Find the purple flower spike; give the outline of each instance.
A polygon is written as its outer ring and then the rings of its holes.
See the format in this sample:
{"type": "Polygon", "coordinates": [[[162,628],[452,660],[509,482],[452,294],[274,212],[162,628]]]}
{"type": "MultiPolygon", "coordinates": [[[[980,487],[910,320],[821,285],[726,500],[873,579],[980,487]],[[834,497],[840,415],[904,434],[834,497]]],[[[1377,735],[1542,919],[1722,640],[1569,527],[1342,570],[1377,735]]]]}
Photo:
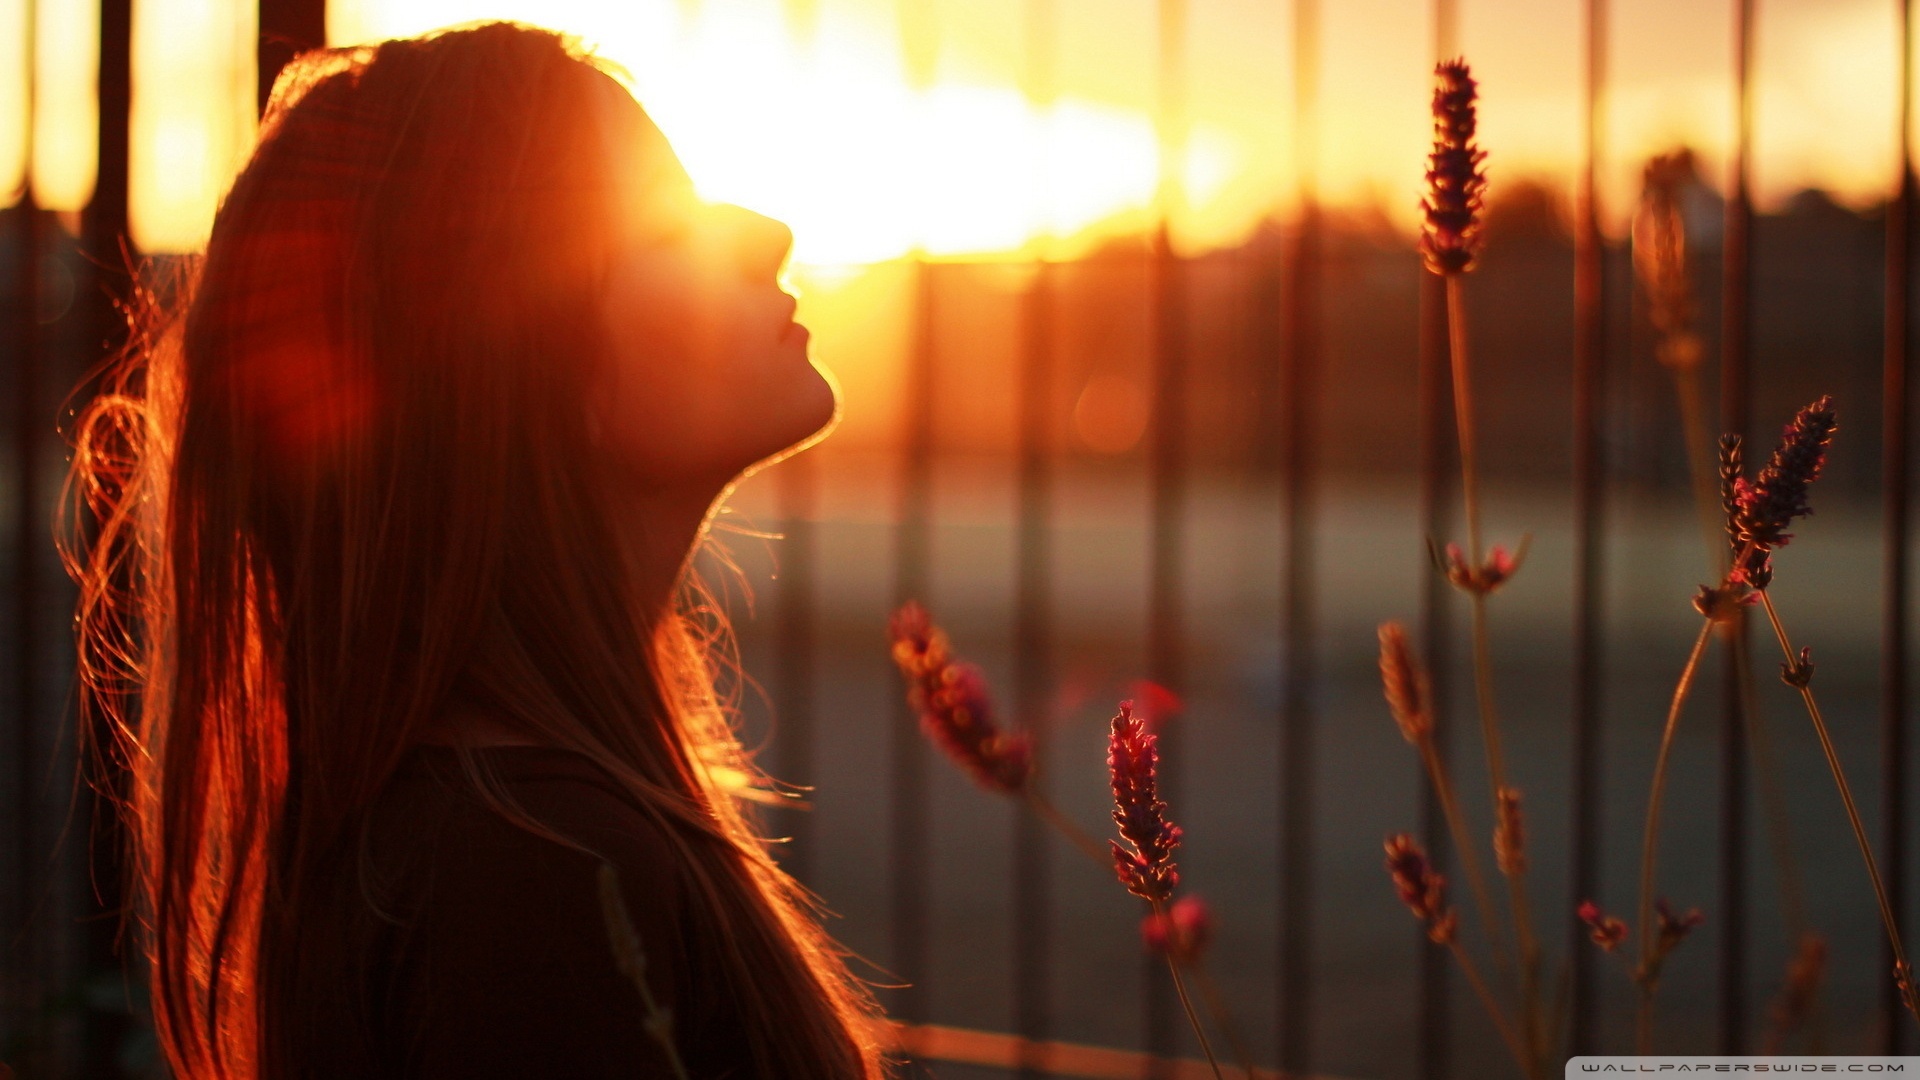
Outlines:
{"type": "Polygon", "coordinates": [[[1743,438],[1734,432],[1721,435],[1718,446],[1720,492],[1730,559],[1739,559],[1742,548],[1740,534],[1741,488],[1745,481],[1743,438]]]}
{"type": "Polygon", "coordinates": [[[1430,683],[1407,637],[1404,627],[1395,620],[1380,624],[1378,635],[1381,647],[1379,664],[1385,697],[1391,714],[1408,744],[1420,747],[1431,736],[1433,715],[1430,683]]]}
{"type": "Polygon", "coordinates": [[[923,732],[982,787],[1005,793],[1017,793],[1025,787],[1032,774],[1031,737],[1026,733],[1003,733],[994,721],[992,703],[985,677],[976,666],[955,661],[947,637],[919,604],[909,602],[894,615],[889,626],[894,660],[909,683],[909,701],[918,713],[923,732]]]}
{"type": "Polygon", "coordinates": [[[1422,254],[1427,270],[1443,276],[1472,270],[1481,240],[1480,214],[1486,180],[1480,166],[1486,154],[1475,146],[1477,85],[1463,59],[1437,65],[1433,100],[1434,142],[1426,175],[1429,191],[1422,203],[1423,217],[1422,254]]]}
{"type": "Polygon", "coordinates": [[[1457,911],[1445,902],[1445,877],[1434,870],[1425,853],[1409,834],[1394,834],[1385,841],[1386,867],[1402,901],[1427,930],[1430,940],[1438,944],[1448,944],[1455,939],[1458,924],[1457,911]]]}
{"type": "Polygon", "coordinates": [[[1737,480],[1735,524],[1739,534],[1737,545],[1744,556],[1736,571],[1745,582],[1758,589],[1765,589],[1771,580],[1770,552],[1787,544],[1793,536],[1785,531],[1793,519],[1812,513],[1807,494],[1811,483],[1820,475],[1837,423],[1830,396],[1824,396],[1800,410],[1783,431],[1781,443],[1754,481],[1737,480]]]}
{"type": "Polygon", "coordinates": [[[1133,702],[1124,701],[1112,721],[1108,761],[1115,802],[1113,817],[1123,838],[1131,845],[1131,850],[1114,841],[1110,842],[1119,879],[1133,894],[1150,901],[1165,901],[1180,880],[1170,854],[1180,842],[1182,830],[1165,819],[1166,804],[1157,799],[1157,736],[1148,730],[1144,721],[1133,714],[1133,702]]]}

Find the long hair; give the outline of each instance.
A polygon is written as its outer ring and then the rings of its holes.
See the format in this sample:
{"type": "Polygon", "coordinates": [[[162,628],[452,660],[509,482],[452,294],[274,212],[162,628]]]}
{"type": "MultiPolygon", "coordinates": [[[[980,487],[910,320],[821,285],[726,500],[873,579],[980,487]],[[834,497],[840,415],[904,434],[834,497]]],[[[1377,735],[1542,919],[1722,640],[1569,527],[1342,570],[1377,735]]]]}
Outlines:
{"type": "MultiPolygon", "coordinates": [[[[76,423],[68,495],[67,561],[78,582],[81,689],[95,759],[125,768],[128,884],[160,1042],[179,1076],[273,1080],[303,1076],[333,1007],[312,997],[339,949],[324,940],[330,880],[364,866],[367,812],[413,739],[454,700],[481,705],[539,741],[590,755],[659,824],[678,850],[719,956],[714,988],[735,1000],[760,1075],[820,1079],[883,1076],[872,996],[819,925],[813,899],[773,863],[727,778],[758,778],[714,689],[727,629],[687,569],[666,615],[638,611],[611,502],[581,424],[583,396],[608,352],[596,306],[612,255],[607,226],[627,196],[593,104],[610,75],[560,35],[498,22],[300,58],[279,78],[253,154],[221,206],[207,250],[168,288],[139,296],[134,339],[76,423]]],[[[568,844],[515,805],[479,755],[461,749],[463,770],[494,808],[519,825],[568,844]]]]}

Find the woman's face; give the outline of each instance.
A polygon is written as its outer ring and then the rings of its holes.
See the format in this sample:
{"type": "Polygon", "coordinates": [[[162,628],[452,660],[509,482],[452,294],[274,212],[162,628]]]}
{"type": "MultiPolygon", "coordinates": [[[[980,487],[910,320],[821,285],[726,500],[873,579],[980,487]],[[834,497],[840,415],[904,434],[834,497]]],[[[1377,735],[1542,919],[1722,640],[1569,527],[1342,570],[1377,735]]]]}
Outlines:
{"type": "Polygon", "coordinates": [[[792,320],[796,302],[778,282],[793,239],[786,225],[734,205],[700,203],[683,168],[663,136],[623,88],[608,78],[603,130],[621,182],[629,192],[613,243],[613,258],[602,313],[613,350],[611,371],[587,402],[589,435],[623,472],[652,487],[724,484],[749,467],[806,440],[832,424],[839,410],[835,386],[808,358],[809,332],[792,320]]]}

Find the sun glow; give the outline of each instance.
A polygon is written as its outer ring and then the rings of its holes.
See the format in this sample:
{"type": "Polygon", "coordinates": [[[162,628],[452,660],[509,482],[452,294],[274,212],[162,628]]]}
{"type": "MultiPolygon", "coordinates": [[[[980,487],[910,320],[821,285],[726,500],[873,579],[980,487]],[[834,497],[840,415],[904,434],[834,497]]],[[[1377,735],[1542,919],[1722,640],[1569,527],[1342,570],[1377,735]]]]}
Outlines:
{"type": "MultiPolygon", "coordinates": [[[[636,94],[669,134],[707,197],[743,203],[793,224],[801,260],[817,266],[869,263],[916,252],[936,256],[1051,254],[1063,258],[1151,223],[1163,149],[1154,131],[1156,10],[1154,0],[1053,0],[1057,95],[1044,107],[1028,95],[1027,0],[330,0],[330,40],[361,43],[481,18],[514,18],[572,32],[630,70],[636,94]]],[[[135,241],[148,251],[190,250],[203,244],[214,208],[249,146],[253,129],[255,5],[251,0],[135,0],[131,209],[135,241]]],[[[1763,210],[1808,186],[1822,186],[1855,207],[1878,203],[1890,186],[1895,52],[1891,10],[1874,0],[1825,0],[1819,5],[1769,5],[1756,48],[1754,185],[1763,210]]],[[[1291,5],[1255,0],[1192,0],[1185,5],[1187,140],[1174,173],[1184,180],[1170,224],[1184,251],[1231,245],[1296,197],[1291,5]]],[[[1318,192],[1329,204],[1377,206],[1404,231],[1414,227],[1430,120],[1426,116],[1431,46],[1417,0],[1348,0],[1322,6],[1318,192]]],[[[1619,0],[1611,31],[1601,168],[1606,224],[1623,231],[1647,156],[1684,144],[1696,149],[1710,181],[1724,177],[1731,131],[1730,55],[1725,0],[1619,0]]],[[[87,0],[0,0],[0,196],[18,196],[30,171],[40,204],[75,211],[91,196],[96,140],[97,4],[87,0]]],[[[1494,195],[1518,178],[1540,178],[1568,196],[1580,146],[1578,5],[1478,0],[1463,7],[1462,45],[1483,85],[1482,141],[1491,154],[1494,195]]]]}
{"type": "MultiPolygon", "coordinates": [[[[764,3],[712,2],[695,7],[670,0],[615,6],[589,2],[383,3],[378,0],[335,0],[328,35],[340,44],[418,32],[462,18],[511,17],[572,32],[630,73],[635,94],[668,135],[705,198],[740,203],[785,221],[795,230],[797,261],[820,265],[875,262],[912,252],[948,256],[1018,251],[1041,235],[1084,243],[1116,230],[1138,230],[1150,217],[1162,159],[1151,117],[1137,111],[1069,97],[1039,108],[1014,87],[958,77],[911,78],[899,41],[861,11],[833,5],[813,7],[803,31],[764,3]]],[[[1190,138],[1183,171],[1189,203],[1203,206],[1234,172],[1236,146],[1224,133],[1202,127],[1190,138]]]]}
{"type": "Polygon", "coordinates": [[[134,0],[132,15],[132,97],[129,119],[129,220],[134,243],[147,252],[189,251],[204,246],[218,202],[251,148],[255,124],[255,69],[256,6],[248,0],[134,0]]]}
{"type": "Polygon", "coordinates": [[[28,40],[29,15],[25,0],[0,0],[0,197],[10,206],[25,185],[29,145],[29,106],[31,91],[28,40]]]}
{"type": "MultiPolygon", "coordinates": [[[[635,93],[667,132],[707,197],[738,202],[789,221],[801,260],[822,264],[876,261],[913,252],[957,256],[1029,252],[1044,238],[1061,257],[1150,224],[1163,148],[1155,134],[1155,5],[1148,0],[1053,0],[1061,94],[1046,108],[1023,93],[1025,5],[1017,0],[483,0],[332,0],[330,37],[338,43],[374,40],[480,17],[514,18],[573,32],[631,70],[635,93]]],[[[1290,7],[1249,0],[1192,0],[1186,7],[1187,131],[1172,224],[1176,242],[1189,251],[1237,243],[1266,216],[1289,210],[1296,197],[1290,7]]],[[[1891,17],[1865,0],[1834,0],[1818,7],[1771,10],[1757,61],[1755,189],[1764,209],[1815,183],[1860,206],[1883,198],[1891,170],[1891,17]]],[[[1415,228],[1428,126],[1430,48],[1411,0],[1353,0],[1323,11],[1318,192],[1333,205],[1377,205],[1404,231],[1415,228]]],[[[1701,43],[1725,43],[1725,5],[1707,0],[1623,0],[1604,111],[1603,215],[1610,230],[1623,231],[1646,159],[1682,144],[1696,148],[1712,180],[1725,170],[1732,112],[1728,60],[1701,43]]],[[[1580,151],[1578,6],[1476,0],[1461,42],[1483,83],[1483,142],[1494,154],[1495,186],[1534,177],[1571,193],[1570,173],[1580,151]]]]}
{"type": "Polygon", "coordinates": [[[43,207],[72,213],[83,209],[91,197],[97,173],[99,4],[82,0],[37,0],[35,30],[36,74],[31,182],[37,199],[43,207]]]}
{"type": "Polygon", "coordinates": [[[98,4],[83,0],[0,0],[0,200],[10,204],[29,182],[38,206],[71,214],[84,208],[91,196],[96,177],[98,106],[98,4]]]}

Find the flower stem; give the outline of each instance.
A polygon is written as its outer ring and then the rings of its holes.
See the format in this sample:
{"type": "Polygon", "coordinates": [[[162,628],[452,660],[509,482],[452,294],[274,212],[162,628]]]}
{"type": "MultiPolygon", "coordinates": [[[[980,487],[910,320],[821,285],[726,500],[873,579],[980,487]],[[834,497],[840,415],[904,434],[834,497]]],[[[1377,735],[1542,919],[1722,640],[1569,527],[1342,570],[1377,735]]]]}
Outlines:
{"type": "Polygon", "coordinates": [[[1796,942],[1803,940],[1810,929],[1799,861],[1791,838],[1791,818],[1780,780],[1780,773],[1773,750],[1770,734],[1759,709],[1750,659],[1746,648],[1736,648],[1733,653],[1743,715],[1747,719],[1749,743],[1753,754],[1761,806],[1766,820],[1769,845],[1777,869],[1782,900],[1782,916],[1788,938],[1796,942]]]}
{"type": "Polygon", "coordinates": [[[1056,829],[1077,848],[1098,864],[1111,869],[1112,859],[1108,852],[1086,832],[1068,818],[1036,788],[1030,784],[1024,790],[1026,803],[1042,820],[1056,829]]]}
{"type": "MultiPolygon", "coordinates": [[[[1901,972],[1910,971],[1897,924],[1872,850],[1842,766],[1810,685],[1803,685],[1798,688],[1820,743],[1838,790],[1868,873],[1896,962],[1901,972]]],[[[1789,637],[1768,592],[1760,589],[1759,594],[1777,639],[1790,664],[1798,662],[1789,637]]],[[[1901,989],[1904,1002],[1910,1013],[1920,1020],[1920,1002],[1916,1001],[1911,978],[1901,978],[1901,989]]]]}
{"type": "Polygon", "coordinates": [[[1471,958],[1456,939],[1448,942],[1448,946],[1467,980],[1525,1076],[1532,1077],[1535,1073],[1531,1058],[1509,1021],[1496,1002],[1471,958]]]}
{"type": "Polygon", "coordinates": [[[1653,995],[1657,987],[1658,974],[1655,970],[1655,936],[1652,931],[1654,877],[1659,819],[1669,759],[1678,721],[1714,626],[1712,619],[1705,619],[1674,691],[1657,753],[1643,836],[1637,916],[1637,926],[1641,941],[1641,964],[1636,976],[1641,993],[1636,1023],[1637,1053],[1651,1053],[1653,995]]]}
{"type": "MultiPolygon", "coordinates": [[[[1450,357],[1471,567],[1482,565],[1483,552],[1476,445],[1477,441],[1462,275],[1452,273],[1446,277],[1450,357]]],[[[1485,592],[1473,591],[1471,597],[1474,676],[1488,770],[1496,805],[1507,784],[1500,728],[1494,691],[1485,592]]],[[[1538,981],[1539,947],[1533,931],[1523,868],[1517,868],[1507,876],[1521,975],[1525,1033],[1529,1047],[1534,1047],[1539,1036],[1538,981]]]]}
{"type": "Polygon", "coordinates": [[[1249,1080],[1256,1080],[1257,1074],[1249,1051],[1235,1023],[1217,984],[1200,960],[1196,957],[1191,967],[1202,995],[1212,1016],[1221,1029],[1240,1066],[1246,1073],[1249,1080]]]}
{"type": "Polygon", "coordinates": [[[1421,741],[1419,748],[1455,846],[1459,850],[1464,872],[1498,968],[1506,971],[1508,963],[1503,942],[1494,919],[1495,910],[1476,849],[1471,841],[1457,803],[1451,782],[1429,733],[1421,741]]]}
{"type": "Polygon", "coordinates": [[[1543,1047],[1557,1044],[1567,1037],[1567,1028],[1570,1015],[1572,991],[1572,965],[1570,956],[1562,956],[1556,980],[1552,1007],[1548,1014],[1547,1030],[1548,1036],[1543,1042],[1543,1047]]]}
{"type": "MultiPolygon", "coordinates": [[[[1221,1071],[1204,1029],[1194,1010],[1180,973],[1179,967],[1170,951],[1166,958],[1176,992],[1216,1080],[1223,1080],[1221,1071]]],[[[1154,915],[1161,920],[1166,918],[1163,902],[1150,901],[1154,915]]]]}
{"type": "MultiPolygon", "coordinates": [[[[1072,844],[1096,863],[1104,867],[1111,865],[1110,857],[1091,836],[1068,818],[1034,786],[1028,786],[1024,791],[1026,803],[1040,818],[1064,835],[1072,844]]],[[[1216,986],[1197,963],[1196,970],[1211,1013],[1220,1024],[1250,1080],[1255,1075],[1250,1056],[1246,1051],[1216,986]]],[[[1217,1078],[1220,1074],[1205,1034],[1192,1008],[1177,966],[1169,953],[1169,967],[1182,1004],[1217,1078]]],[[[1156,916],[1165,917],[1162,905],[1156,902],[1151,905],[1156,916]]]]}
{"type": "Polygon", "coordinates": [[[1636,1009],[1636,1053],[1643,1056],[1651,1053],[1652,1042],[1654,986],[1643,980],[1640,985],[1640,994],[1636,1009]]]}
{"type": "Polygon", "coordinates": [[[1481,536],[1475,425],[1471,387],[1462,275],[1445,275],[1451,368],[1466,520],[1469,536],[1469,553],[1472,565],[1479,567],[1483,554],[1481,536]]]}
{"type": "MultiPolygon", "coordinates": [[[[1788,813],[1766,727],[1757,706],[1753,677],[1747,649],[1736,647],[1730,652],[1735,666],[1741,715],[1746,719],[1771,852],[1779,877],[1783,916],[1789,938],[1802,941],[1808,930],[1801,872],[1791,839],[1788,813]]],[[[1697,364],[1672,369],[1683,428],[1684,447],[1711,571],[1723,584],[1730,569],[1727,529],[1716,460],[1706,422],[1697,364]]]]}
{"type": "Polygon", "coordinates": [[[1687,460],[1694,489],[1696,508],[1700,517],[1703,536],[1715,574],[1724,578],[1729,555],[1716,471],[1708,466],[1709,457],[1702,457],[1702,451],[1710,446],[1697,366],[1674,370],[1673,375],[1682,421],[1687,460]]]}

